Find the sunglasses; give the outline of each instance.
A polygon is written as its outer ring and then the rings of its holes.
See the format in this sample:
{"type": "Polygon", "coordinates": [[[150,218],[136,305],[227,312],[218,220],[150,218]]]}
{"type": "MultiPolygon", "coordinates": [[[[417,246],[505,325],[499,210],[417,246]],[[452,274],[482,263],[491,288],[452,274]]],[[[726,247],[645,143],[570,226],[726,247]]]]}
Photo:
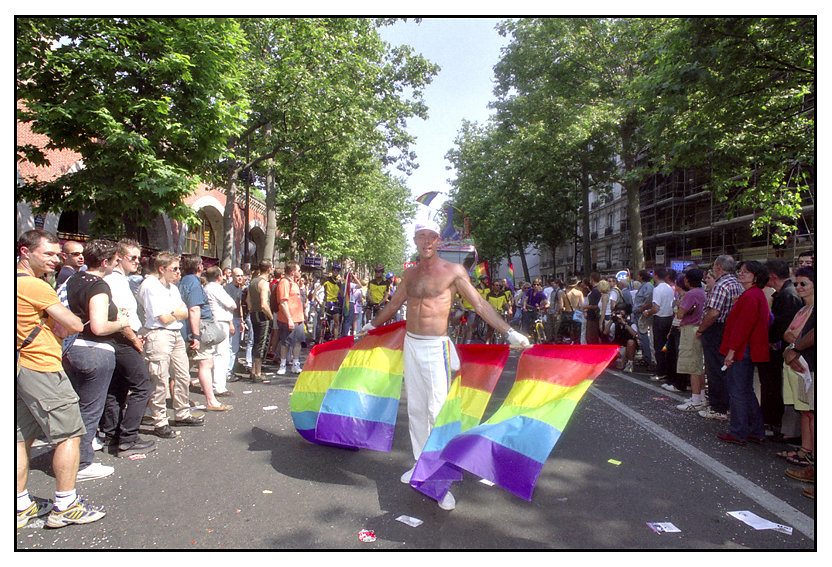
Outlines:
{"type": "Polygon", "coordinates": [[[794,285],[798,287],[807,287],[811,285],[811,282],[795,282],[795,284],[794,285]]]}
{"type": "Polygon", "coordinates": [[[125,259],[132,262],[136,261],[140,259],[140,255],[135,255],[133,256],[126,256],[125,259]]]}
{"type": "Polygon", "coordinates": [[[169,271],[179,272],[180,271],[180,267],[171,267],[173,268],[168,268],[169,271]]]}

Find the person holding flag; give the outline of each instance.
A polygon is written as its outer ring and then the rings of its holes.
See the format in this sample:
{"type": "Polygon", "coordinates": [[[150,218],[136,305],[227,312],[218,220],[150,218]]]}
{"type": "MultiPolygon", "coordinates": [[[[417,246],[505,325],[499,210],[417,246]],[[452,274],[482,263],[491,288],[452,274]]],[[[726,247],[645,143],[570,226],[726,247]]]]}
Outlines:
{"type": "MultiPolygon", "coordinates": [[[[454,297],[458,293],[472,305],[476,313],[499,332],[505,333],[512,346],[526,347],[530,344],[528,338],[511,328],[470,282],[468,274],[462,265],[450,262],[439,257],[437,247],[440,241],[440,228],[436,222],[429,220],[415,224],[414,240],[419,256],[418,265],[406,269],[390,301],[374,319],[362,328],[362,332],[369,332],[391,319],[407,300],[406,333],[404,341],[404,382],[407,392],[409,428],[414,461],[418,460],[444,401],[453,375],[460,365],[456,351],[447,334],[449,314],[454,297]]],[[[448,492],[438,505],[448,511],[456,506],[453,496],[448,492]]],[[[402,483],[409,483],[416,465],[401,476],[402,483]]]]}

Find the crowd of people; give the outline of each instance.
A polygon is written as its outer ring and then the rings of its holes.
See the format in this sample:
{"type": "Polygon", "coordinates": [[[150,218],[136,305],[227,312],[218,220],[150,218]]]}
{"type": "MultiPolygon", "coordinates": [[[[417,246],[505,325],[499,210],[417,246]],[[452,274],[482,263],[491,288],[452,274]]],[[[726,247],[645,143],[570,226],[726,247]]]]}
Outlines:
{"type": "Polygon", "coordinates": [[[22,528],[32,518],[49,514],[44,525],[53,528],[96,521],[105,515],[103,507],[91,505],[77,494],[76,483],[113,475],[114,468],[95,461],[95,452],[105,449],[121,459],[156,450],[156,440],[138,435],[142,424],[150,427],[149,434],[162,440],[177,437],[174,428],[204,426],[207,412],[228,412],[234,408],[220,399],[233,396],[226,383],[242,379],[262,381],[262,363],[267,356],[280,358],[277,374],[301,373],[301,344],[305,344],[310,294],[297,262],[289,261],[277,271],[268,260],[259,263],[251,275],[238,268],[222,270],[216,265],[206,268],[200,256],[161,251],[143,260],[140,245],[131,239],[60,243],[55,234],[37,228],[22,234],[17,243],[17,372],[16,376],[17,428],[17,525],[22,528]],[[57,485],[55,501],[30,496],[26,487],[31,446],[39,438],[55,446],[53,461],[57,485]],[[199,406],[189,398],[192,389],[204,393],[205,403],[199,406]],[[167,398],[171,400],[172,418],[168,415],[167,398]]]}
{"type": "MultiPolygon", "coordinates": [[[[635,280],[593,273],[582,282],[573,276],[564,282],[552,277],[545,288],[541,279],[521,283],[511,302],[515,315],[512,323],[528,334],[535,310],[545,310],[547,344],[613,344],[621,347],[616,365],[625,372],[646,371],[651,380],[672,393],[692,392],[690,399],[676,406],[680,411],[696,413],[703,418],[729,422],[729,430],[718,435],[719,440],[740,445],[763,442],[768,438],[800,446],[776,453],[794,467],[786,468],[786,476],[814,484],[814,377],[816,364],[814,295],[815,277],[814,252],[803,252],[792,267],[781,259],[736,262],[730,255],[718,256],[708,271],[691,265],[682,274],[666,267],[639,271],[635,280]]],[[[814,499],[814,488],[806,488],[804,495],[814,499]]],[[[505,281],[495,282],[497,291],[504,289],[505,281]]]]}
{"type": "MultiPolygon", "coordinates": [[[[200,256],[161,251],[143,260],[139,243],[128,239],[61,243],[54,234],[38,229],[25,232],[17,242],[17,526],[47,514],[46,527],[98,521],[106,512],[77,495],[76,483],[106,477],[115,469],[95,461],[95,451],[106,449],[121,458],[154,451],[156,440],[138,435],[141,423],[150,426],[149,434],[164,440],[178,435],[174,428],[204,426],[207,412],[228,412],[234,408],[220,399],[234,396],[226,384],[238,380],[263,381],[263,362],[276,362],[278,375],[301,373],[301,348],[354,333],[383,313],[385,321],[404,318],[397,278],[378,265],[371,280],[336,265],[320,280],[308,279],[294,260],[277,269],[264,259],[249,274],[240,268],[205,267],[200,256]],[[32,497],[26,490],[30,449],[38,437],[54,444],[55,500],[32,497]],[[195,410],[189,392],[200,388],[205,397],[204,412],[195,410]],[[172,419],[168,414],[166,399],[171,399],[172,419]]],[[[677,409],[730,424],[719,440],[740,445],[772,437],[800,445],[777,454],[790,464],[787,476],[814,483],[814,376],[815,370],[814,253],[808,253],[792,268],[780,259],[736,262],[729,256],[719,256],[708,271],[692,266],[680,275],[664,267],[638,273],[636,282],[592,273],[588,279],[536,279],[513,290],[506,279],[472,281],[482,298],[513,327],[526,331],[543,316],[547,343],[620,345],[619,368],[632,373],[638,364],[668,391],[692,393],[677,409]],[[759,381],[759,402],[754,390],[755,368],[759,381]]],[[[469,320],[464,340],[473,342],[474,296],[460,299],[447,325],[469,320]]],[[[484,340],[492,342],[496,329],[509,326],[494,319],[484,340]]]]}

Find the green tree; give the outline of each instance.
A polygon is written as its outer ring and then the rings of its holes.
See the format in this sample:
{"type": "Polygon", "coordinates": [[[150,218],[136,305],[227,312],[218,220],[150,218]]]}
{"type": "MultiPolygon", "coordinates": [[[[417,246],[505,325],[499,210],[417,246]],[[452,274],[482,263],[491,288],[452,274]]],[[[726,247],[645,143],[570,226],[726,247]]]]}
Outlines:
{"type": "Polygon", "coordinates": [[[728,201],[734,211],[752,208],[763,213],[753,223],[754,234],[760,234],[768,224],[774,225],[777,238],[794,231],[801,201],[814,177],[815,163],[816,19],[811,17],[684,18],[664,21],[645,57],[646,72],[635,82],[641,108],[650,110],[643,130],[650,140],[649,152],[657,170],[667,172],[677,168],[706,167],[712,179],[708,187],[720,200],[728,201]]]}
{"type": "MultiPolygon", "coordinates": [[[[338,162],[345,154],[355,156],[363,163],[374,158],[384,165],[398,164],[405,171],[412,167],[415,157],[409,149],[412,138],[405,129],[406,120],[412,116],[425,117],[427,109],[422,101],[422,91],[439,69],[407,46],[392,48],[381,40],[373,20],[361,18],[278,18],[240,21],[250,40],[251,48],[246,58],[248,80],[247,87],[254,101],[251,114],[242,134],[228,146],[235,154],[226,171],[227,201],[222,265],[230,265],[233,246],[233,204],[240,173],[248,168],[273,170],[276,208],[281,210],[278,216],[292,218],[292,208],[314,196],[314,203],[328,202],[321,195],[326,191],[342,194],[350,190],[350,183],[340,173],[351,168],[338,162]],[[340,177],[343,183],[339,186],[333,185],[332,181],[340,177]]],[[[334,214],[331,210],[319,209],[318,214],[334,214]]],[[[318,235],[318,241],[322,242],[327,235],[318,235]]]]}
{"type": "MultiPolygon", "coordinates": [[[[193,210],[182,202],[193,191],[210,164],[223,157],[228,139],[240,130],[248,101],[240,81],[238,59],[247,41],[234,20],[209,18],[17,18],[16,23],[16,95],[26,106],[16,114],[19,121],[33,121],[33,130],[49,136],[49,148],[68,148],[81,154],[84,167],[79,171],[65,174],[50,182],[26,180],[17,197],[35,204],[36,211],[90,210],[96,213],[90,230],[95,234],[119,234],[150,223],[161,212],[176,220],[194,220],[193,210]]],[[[46,163],[42,151],[30,146],[17,146],[17,157],[38,164],[46,163]]]]}

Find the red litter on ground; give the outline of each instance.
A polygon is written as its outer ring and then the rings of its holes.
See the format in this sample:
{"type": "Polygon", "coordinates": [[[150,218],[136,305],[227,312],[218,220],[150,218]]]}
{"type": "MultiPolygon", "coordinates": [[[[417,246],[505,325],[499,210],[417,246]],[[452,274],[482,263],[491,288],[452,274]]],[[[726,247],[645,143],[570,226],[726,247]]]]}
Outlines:
{"type": "Polygon", "coordinates": [[[372,542],[376,540],[376,536],[374,531],[370,530],[361,530],[358,535],[359,540],[362,542],[372,542]]]}

